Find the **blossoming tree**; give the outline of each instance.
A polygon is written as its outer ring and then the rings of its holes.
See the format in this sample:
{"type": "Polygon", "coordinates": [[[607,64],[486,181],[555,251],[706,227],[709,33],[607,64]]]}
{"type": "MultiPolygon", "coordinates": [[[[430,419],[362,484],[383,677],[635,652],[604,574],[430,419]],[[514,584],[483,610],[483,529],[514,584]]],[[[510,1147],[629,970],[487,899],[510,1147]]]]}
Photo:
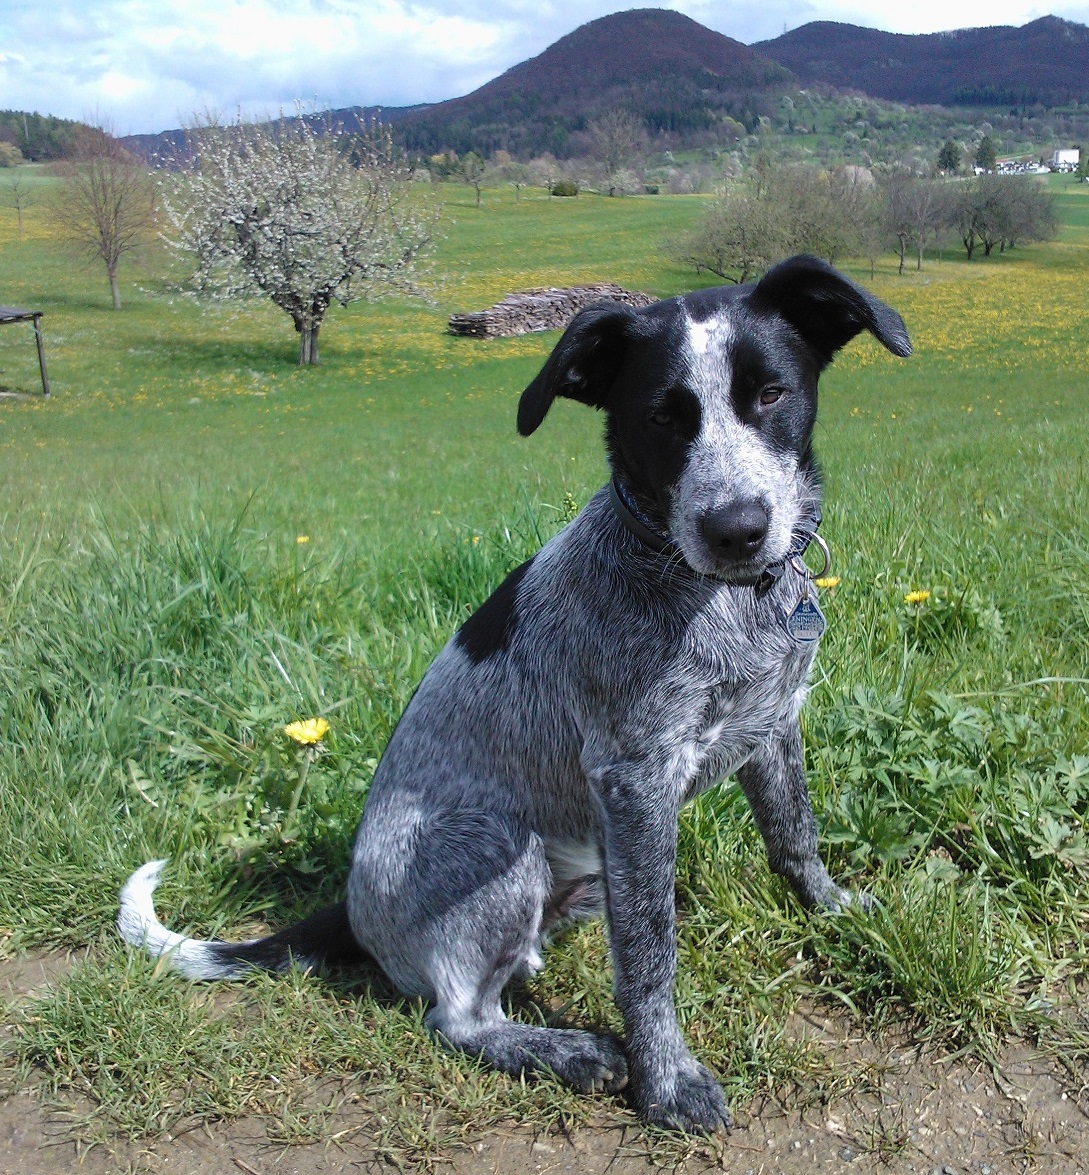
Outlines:
{"type": "Polygon", "coordinates": [[[376,123],[350,135],[324,118],[299,115],[259,124],[236,120],[225,125],[211,119],[189,133],[184,151],[175,157],[163,200],[169,244],[197,263],[191,282],[196,292],[221,297],[266,296],[289,315],[300,337],[299,365],[318,364],[318,334],[329,306],[395,293],[419,293],[413,277],[433,238],[436,212],[397,157],[389,131],[376,123]]]}

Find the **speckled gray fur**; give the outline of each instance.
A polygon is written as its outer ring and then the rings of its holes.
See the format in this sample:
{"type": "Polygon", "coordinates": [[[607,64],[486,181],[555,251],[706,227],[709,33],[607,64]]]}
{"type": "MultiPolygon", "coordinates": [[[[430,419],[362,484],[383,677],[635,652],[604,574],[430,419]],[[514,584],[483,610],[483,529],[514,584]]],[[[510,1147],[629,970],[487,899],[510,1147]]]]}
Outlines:
{"type": "MultiPolygon", "coordinates": [[[[819,501],[819,481],[810,448],[818,374],[838,347],[865,328],[899,355],[910,350],[899,316],[823,264],[804,257],[785,263],[756,286],[705,291],[640,311],[608,306],[580,314],[523,398],[518,426],[532,433],[558,394],[604,409],[612,467],[652,524],[671,534],[675,548],[656,554],[621,524],[604,489],[535,556],[489,615],[489,629],[455,635],[430,667],[392,736],[374,777],[354,846],[346,896],[352,935],[402,990],[432,1001],[428,1023],[443,1039],[513,1073],[546,1067],[583,1090],[629,1088],[644,1120],[683,1130],[711,1130],[730,1122],[721,1090],[683,1042],[672,1003],[676,964],[674,888],[678,809],[695,795],[736,773],[767,846],[769,860],[807,906],[838,906],[850,901],[821,864],[804,774],[798,721],[814,647],[793,641],[785,623],[804,585],[793,569],[763,596],[752,589],[764,566],[780,559],[819,501]],[[625,1039],[515,1024],[505,1017],[499,996],[507,982],[539,968],[549,920],[587,914],[604,899],[625,1039]],[[742,506],[766,519],[766,533],[737,535],[733,519],[742,506]]],[[[129,900],[129,941],[159,935],[147,890],[129,900]]]]}

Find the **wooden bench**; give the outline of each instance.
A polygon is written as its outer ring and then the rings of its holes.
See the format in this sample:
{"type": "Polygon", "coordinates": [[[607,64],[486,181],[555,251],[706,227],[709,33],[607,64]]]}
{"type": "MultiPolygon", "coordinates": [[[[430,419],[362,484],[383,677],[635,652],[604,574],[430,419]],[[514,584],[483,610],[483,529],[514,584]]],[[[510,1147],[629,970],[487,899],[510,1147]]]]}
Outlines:
{"type": "Polygon", "coordinates": [[[0,325],[29,321],[33,323],[33,327],[37,347],[43,392],[44,396],[48,397],[50,392],[44,349],[43,337],[40,325],[40,321],[44,312],[24,310],[12,307],[0,307],[0,325]]]}

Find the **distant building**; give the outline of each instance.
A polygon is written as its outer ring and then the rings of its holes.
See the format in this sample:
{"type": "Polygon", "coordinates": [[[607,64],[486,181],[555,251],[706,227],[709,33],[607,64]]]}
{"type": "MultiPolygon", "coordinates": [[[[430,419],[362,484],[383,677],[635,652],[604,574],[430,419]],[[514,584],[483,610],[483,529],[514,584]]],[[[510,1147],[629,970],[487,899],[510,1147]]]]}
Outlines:
{"type": "MultiPolygon", "coordinates": [[[[1042,165],[1034,158],[1015,158],[1007,157],[996,160],[996,172],[1000,175],[1030,175],[1048,173],[1050,169],[1042,165]]],[[[975,169],[978,175],[979,169],[975,169]]]]}
{"type": "Polygon", "coordinates": [[[1054,149],[1051,164],[1052,168],[1062,171],[1073,171],[1079,166],[1080,153],[1078,148],[1071,149],[1054,149]]]}

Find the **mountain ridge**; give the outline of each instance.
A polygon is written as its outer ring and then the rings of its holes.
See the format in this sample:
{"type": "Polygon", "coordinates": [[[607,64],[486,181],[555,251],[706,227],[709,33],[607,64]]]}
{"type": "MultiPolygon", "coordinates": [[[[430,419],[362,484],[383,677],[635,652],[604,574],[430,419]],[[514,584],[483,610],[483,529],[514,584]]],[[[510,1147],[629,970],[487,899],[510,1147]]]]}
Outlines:
{"type": "MultiPolygon", "coordinates": [[[[774,115],[780,97],[799,86],[818,84],[912,105],[1027,108],[1089,101],[1089,27],[1049,15],[1022,26],[989,26],[930,34],[895,34],[839,22],[810,22],[777,38],[747,46],[672,10],[642,7],[589,21],[470,93],[436,103],[410,107],[348,107],[329,112],[328,117],[349,132],[376,114],[396,129],[398,139],[411,153],[427,155],[449,150],[490,155],[501,148],[520,158],[548,151],[563,157],[586,147],[586,123],[606,110],[623,107],[638,115],[663,146],[706,146],[757,128],[762,115],[774,115]]],[[[183,131],[166,131],[158,135],[128,136],[124,142],[147,159],[182,141],[183,131]]]]}
{"type": "Polygon", "coordinates": [[[840,22],[814,21],[772,39],[755,43],[754,48],[791,69],[802,84],[826,84],[841,90],[859,90],[870,97],[919,105],[1017,107],[1061,105],[1089,100],[1089,26],[1053,16],[1044,16],[1021,26],[999,25],[960,29],[928,34],[896,34],[840,22]]]}

